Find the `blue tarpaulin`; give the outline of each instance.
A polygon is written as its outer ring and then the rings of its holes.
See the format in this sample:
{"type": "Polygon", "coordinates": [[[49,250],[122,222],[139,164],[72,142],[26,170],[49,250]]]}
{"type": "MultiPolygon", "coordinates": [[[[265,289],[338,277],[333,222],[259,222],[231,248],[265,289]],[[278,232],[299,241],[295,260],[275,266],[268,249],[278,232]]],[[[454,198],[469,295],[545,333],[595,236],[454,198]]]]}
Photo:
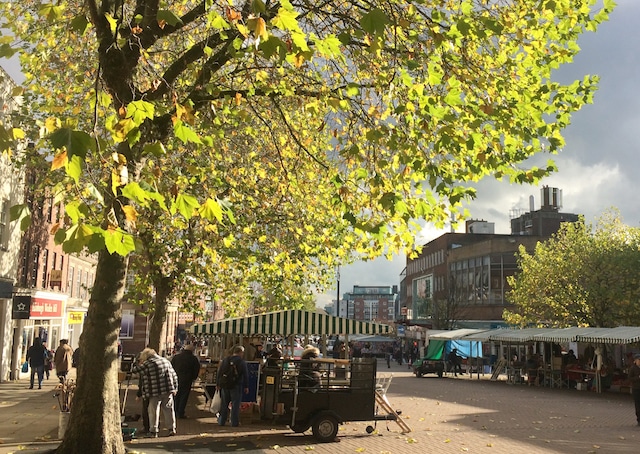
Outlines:
{"type": "MultiPolygon", "coordinates": [[[[445,342],[445,355],[447,355],[455,348],[457,349],[457,353],[459,357],[466,358],[479,358],[483,357],[482,342],[473,341],[455,340],[451,340],[445,342]]],[[[435,342],[437,341],[429,341],[431,342],[435,342]]]]}

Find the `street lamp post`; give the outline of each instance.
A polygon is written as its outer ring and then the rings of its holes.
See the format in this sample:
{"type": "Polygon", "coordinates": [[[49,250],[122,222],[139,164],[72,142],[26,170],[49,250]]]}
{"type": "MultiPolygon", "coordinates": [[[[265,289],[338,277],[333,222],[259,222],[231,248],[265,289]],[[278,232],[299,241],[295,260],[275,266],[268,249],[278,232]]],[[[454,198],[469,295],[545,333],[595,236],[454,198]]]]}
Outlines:
{"type": "Polygon", "coordinates": [[[337,271],[337,293],[336,308],[337,316],[341,316],[340,311],[340,268],[338,264],[337,271]]]}

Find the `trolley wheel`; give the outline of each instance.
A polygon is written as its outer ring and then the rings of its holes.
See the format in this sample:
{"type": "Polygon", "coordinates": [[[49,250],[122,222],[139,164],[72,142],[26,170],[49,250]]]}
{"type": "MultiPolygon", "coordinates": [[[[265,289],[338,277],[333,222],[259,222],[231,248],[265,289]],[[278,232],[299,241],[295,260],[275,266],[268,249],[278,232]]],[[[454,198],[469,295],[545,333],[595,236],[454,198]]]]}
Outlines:
{"type": "Polygon", "coordinates": [[[420,369],[416,369],[416,370],[415,374],[417,378],[421,378],[423,375],[422,371],[420,369]]]}
{"type": "Polygon", "coordinates": [[[338,432],[338,421],[336,417],[329,413],[323,412],[316,416],[313,421],[312,430],[314,437],[320,442],[326,443],[334,441],[338,432]]]}
{"type": "Polygon", "coordinates": [[[298,433],[302,433],[306,431],[310,428],[310,424],[305,421],[301,421],[303,422],[297,422],[292,426],[290,426],[290,428],[293,432],[298,433]]]}
{"type": "Polygon", "coordinates": [[[443,371],[441,370],[440,369],[437,373],[438,377],[441,378],[443,377],[443,371]]]}
{"type": "Polygon", "coordinates": [[[370,425],[366,427],[366,432],[369,434],[373,433],[374,429],[374,427],[370,425]]]}

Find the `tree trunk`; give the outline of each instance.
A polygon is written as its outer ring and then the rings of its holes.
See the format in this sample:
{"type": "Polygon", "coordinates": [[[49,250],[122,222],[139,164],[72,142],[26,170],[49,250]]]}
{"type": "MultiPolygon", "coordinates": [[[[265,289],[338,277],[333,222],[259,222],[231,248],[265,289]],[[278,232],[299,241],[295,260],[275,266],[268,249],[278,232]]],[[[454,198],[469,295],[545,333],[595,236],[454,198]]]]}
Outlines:
{"type": "Polygon", "coordinates": [[[110,254],[105,250],[100,253],[96,271],[96,277],[82,334],[80,339],[81,363],[78,370],[77,385],[71,409],[69,424],[64,439],[55,453],[66,453],[125,454],[125,449],[121,432],[120,401],[118,381],[117,341],[121,323],[121,300],[124,292],[127,258],[114,254],[110,254]]]}
{"type": "Polygon", "coordinates": [[[155,281],[154,284],[156,293],[155,298],[154,307],[149,328],[149,346],[154,349],[160,354],[161,350],[160,339],[163,327],[166,320],[168,302],[168,298],[173,289],[172,280],[167,277],[161,277],[160,279],[155,281]]]}

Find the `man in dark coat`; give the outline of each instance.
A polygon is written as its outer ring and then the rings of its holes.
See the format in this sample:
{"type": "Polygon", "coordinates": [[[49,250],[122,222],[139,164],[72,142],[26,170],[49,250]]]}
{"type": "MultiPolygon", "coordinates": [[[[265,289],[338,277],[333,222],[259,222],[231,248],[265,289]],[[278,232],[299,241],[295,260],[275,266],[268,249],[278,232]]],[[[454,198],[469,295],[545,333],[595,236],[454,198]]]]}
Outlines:
{"type": "Polygon", "coordinates": [[[171,362],[175,371],[178,376],[178,390],[175,397],[177,418],[182,419],[187,418],[185,412],[189,396],[193,381],[197,379],[200,371],[200,362],[193,352],[194,348],[193,344],[187,344],[181,352],[174,356],[171,362]]]}
{"type": "Polygon", "coordinates": [[[37,372],[38,376],[38,389],[41,389],[44,373],[44,369],[46,352],[40,338],[36,337],[34,340],[33,345],[27,350],[26,359],[29,363],[31,368],[30,383],[29,389],[34,389],[34,377],[37,372]]]}

